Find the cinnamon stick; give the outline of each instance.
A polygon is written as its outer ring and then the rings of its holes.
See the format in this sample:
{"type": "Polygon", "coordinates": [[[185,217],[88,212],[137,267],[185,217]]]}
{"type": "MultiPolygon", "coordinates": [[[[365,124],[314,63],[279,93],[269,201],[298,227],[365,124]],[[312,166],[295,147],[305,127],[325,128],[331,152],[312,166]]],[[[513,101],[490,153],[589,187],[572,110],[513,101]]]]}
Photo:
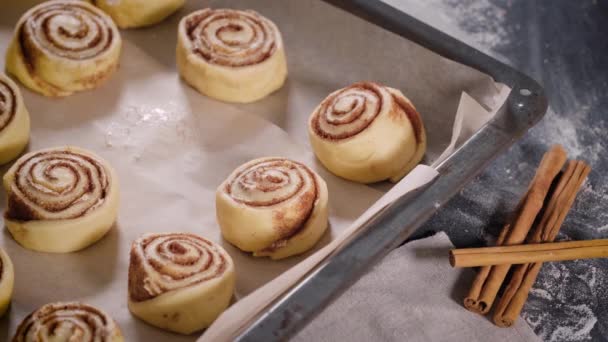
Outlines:
{"type": "MultiPolygon", "coordinates": [[[[526,194],[520,203],[518,213],[513,223],[505,226],[501,234],[505,234],[503,241],[499,241],[501,245],[521,244],[525,239],[535,219],[542,207],[548,192],[553,181],[564,165],[567,158],[565,150],[559,145],[554,145],[543,157],[539,166],[526,194]]],[[[510,268],[510,265],[496,265],[482,268],[477,275],[467,296],[464,300],[464,305],[468,310],[482,314],[487,313],[491,307],[502,284],[510,268]]]]}
{"type": "MultiPolygon", "coordinates": [[[[486,310],[485,303],[480,301],[481,293],[484,287],[485,282],[489,275],[492,268],[492,266],[482,266],[479,270],[475,278],[467,296],[464,300],[464,305],[468,310],[482,314],[486,310]]],[[[495,245],[499,246],[503,245],[504,241],[510,230],[510,224],[506,224],[501,231],[495,245]]]]}
{"type": "Polygon", "coordinates": [[[597,258],[608,257],[608,239],[598,239],[594,240],[555,242],[481,248],[471,248],[452,250],[450,253],[450,262],[453,267],[470,267],[487,266],[505,264],[520,264],[555,261],[597,258]]]}
{"type": "MultiPolygon", "coordinates": [[[[540,223],[527,241],[531,243],[554,241],[565,218],[573,203],[580,188],[591,170],[589,166],[581,161],[571,161],[561,178],[546,208],[540,223]]],[[[534,284],[542,265],[542,261],[515,266],[513,275],[505,291],[496,308],[493,318],[494,323],[501,327],[509,327],[515,323],[528,297],[530,290],[534,284]]],[[[587,250],[588,255],[605,252],[606,247],[596,247],[592,250],[587,250]]],[[[576,244],[581,245],[581,241],[576,244]]]]}

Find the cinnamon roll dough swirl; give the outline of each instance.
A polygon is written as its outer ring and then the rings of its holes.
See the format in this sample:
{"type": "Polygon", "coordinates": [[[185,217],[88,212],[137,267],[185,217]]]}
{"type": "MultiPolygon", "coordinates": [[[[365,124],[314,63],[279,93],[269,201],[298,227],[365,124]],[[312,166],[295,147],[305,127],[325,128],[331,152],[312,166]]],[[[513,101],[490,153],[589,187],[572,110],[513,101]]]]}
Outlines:
{"type": "Polygon", "coordinates": [[[119,192],[117,176],[111,167],[104,161],[90,152],[74,147],[60,147],[29,153],[21,157],[6,173],[3,180],[8,199],[8,206],[5,216],[5,224],[15,240],[26,248],[38,251],[62,253],[76,251],[91,245],[105,235],[116,220],[118,205],[119,192]]]}
{"type": "Polygon", "coordinates": [[[4,164],[16,158],[23,150],[26,146],[29,139],[30,129],[30,121],[29,114],[24,104],[21,92],[15,83],[8,77],[0,72],[0,164],[4,164]]]}
{"type": "Polygon", "coordinates": [[[182,7],[184,4],[185,0],[93,0],[93,3],[112,17],[116,24],[122,29],[141,27],[153,25],[160,22],[182,7]]]}
{"type": "Polygon", "coordinates": [[[27,11],[18,22],[7,53],[6,69],[28,88],[46,96],[66,96],[75,92],[95,88],[109,78],[118,65],[121,48],[121,39],[118,29],[110,17],[89,3],[77,0],[51,0],[40,4],[27,11]]]}
{"type": "Polygon", "coordinates": [[[332,93],[314,110],[309,120],[309,136],[312,147],[317,157],[327,169],[339,176],[356,182],[369,183],[387,180],[397,182],[419,163],[423,157],[426,149],[426,135],[422,119],[411,102],[398,90],[370,82],[357,83],[332,93]]]}
{"type": "Polygon", "coordinates": [[[239,167],[221,184],[216,193],[216,204],[217,218],[224,238],[243,251],[252,252],[254,256],[268,256],[276,260],[305,252],[316,244],[328,227],[328,193],[325,181],[313,171],[304,165],[288,159],[272,157],[253,160],[239,167]]]}
{"type": "Polygon", "coordinates": [[[227,9],[204,9],[192,13],[181,20],[178,30],[177,63],[182,78],[201,93],[223,101],[244,103],[256,101],[268,95],[281,87],[287,77],[287,66],[281,34],[275,24],[268,19],[251,10],[242,11],[227,9]]]}
{"type": "Polygon", "coordinates": [[[128,305],[131,312],[136,316],[152,325],[175,332],[188,334],[207,327],[227,308],[233,294],[235,282],[235,271],[233,261],[223,248],[212,242],[196,235],[187,233],[162,233],[158,234],[146,234],[133,243],[131,249],[129,272],[129,296],[128,305]]]}
{"type": "Polygon", "coordinates": [[[14,282],[14,270],[12,262],[10,258],[4,250],[0,249],[0,318],[6,313],[12,297],[14,282]]]}
{"type": "Polygon", "coordinates": [[[49,341],[58,342],[123,342],[124,340],[121,332],[118,326],[112,318],[106,313],[94,307],[82,303],[74,302],[58,302],[44,305],[27,316],[20,324],[12,340],[14,342],[45,342],[49,341]]]}

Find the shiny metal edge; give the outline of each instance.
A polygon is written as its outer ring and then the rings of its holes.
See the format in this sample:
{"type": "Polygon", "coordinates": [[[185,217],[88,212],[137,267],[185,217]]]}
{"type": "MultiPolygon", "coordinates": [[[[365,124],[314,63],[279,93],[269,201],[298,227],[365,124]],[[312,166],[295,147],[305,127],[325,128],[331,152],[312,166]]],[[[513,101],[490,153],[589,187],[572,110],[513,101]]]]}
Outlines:
{"type": "Polygon", "coordinates": [[[435,212],[485,168],[493,160],[515,142],[542,118],[547,110],[548,104],[542,87],[535,81],[518,71],[426,24],[378,0],[322,0],[423,46],[445,57],[479,70],[490,75],[498,82],[506,83],[513,90],[495,117],[457,150],[437,168],[441,175],[431,184],[412,195],[400,199],[375,218],[347,244],[318,266],[293,288],[267,307],[264,313],[238,334],[235,341],[284,341],[295,334],[336,297],[353,283],[370,267],[404,241],[435,212]]]}

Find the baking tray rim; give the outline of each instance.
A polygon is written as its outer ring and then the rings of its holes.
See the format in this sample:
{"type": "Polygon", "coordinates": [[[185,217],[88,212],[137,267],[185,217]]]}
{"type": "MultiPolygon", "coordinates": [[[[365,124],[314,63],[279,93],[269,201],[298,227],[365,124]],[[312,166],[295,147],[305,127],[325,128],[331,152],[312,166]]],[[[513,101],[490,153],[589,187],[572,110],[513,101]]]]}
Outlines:
{"type": "Polygon", "coordinates": [[[398,200],[368,223],[359,233],[306,276],[293,288],[268,306],[264,312],[237,334],[235,341],[263,341],[285,340],[292,336],[304,326],[333,299],[356,281],[363,272],[406,239],[491,162],[522,136],[544,116],[548,107],[547,99],[541,86],[534,80],[517,70],[379,0],[322,0],[354,15],[418,44],[445,57],[488,74],[496,81],[508,85],[512,90],[505,102],[494,117],[437,167],[440,176],[432,183],[410,195],[398,200]]]}

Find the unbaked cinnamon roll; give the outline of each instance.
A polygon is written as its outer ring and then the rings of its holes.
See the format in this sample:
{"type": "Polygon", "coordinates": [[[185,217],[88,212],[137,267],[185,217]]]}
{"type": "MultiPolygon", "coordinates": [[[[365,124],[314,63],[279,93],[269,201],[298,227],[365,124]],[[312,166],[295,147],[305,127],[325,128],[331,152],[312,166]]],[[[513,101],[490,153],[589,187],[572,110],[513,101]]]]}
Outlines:
{"type": "Polygon", "coordinates": [[[120,28],[133,28],[153,25],[160,22],[179,9],[183,6],[185,0],[93,0],[94,4],[109,14],[120,28]]]}
{"type": "Polygon", "coordinates": [[[251,10],[243,11],[227,9],[204,9],[192,13],[181,20],[178,31],[177,63],[181,76],[192,86],[200,92],[210,97],[229,102],[238,102],[243,103],[256,101],[268,95],[281,87],[287,77],[287,65],[281,35],[275,24],[268,19],[251,10]]]}
{"type": "Polygon", "coordinates": [[[29,153],[23,156],[8,170],[3,179],[8,199],[8,206],[5,216],[5,224],[15,240],[26,248],[38,251],[63,253],[79,250],[92,244],[104,236],[112,226],[116,219],[118,206],[118,181],[115,173],[109,164],[90,152],[74,147],[60,147],[29,153]]]}
{"type": "Polygon", "coordinates": [[[339,176],[356,182],[369,183],[387,180],[397,182],[418,164],[423,157],[426,149],[426,135],[422,119],[411,102],[398,90],[370,82],[357,83],[332,93],[314,110],[309,120],[309,136],[312,147],[317,157],[327,169],[339,176]]]}
{"type": "Polygon", "coordinates": [[[221,184],[216,193],[216,204],[217,218],[224,238],[243,251],[252,252],[254,256],[268,256],[274,259],[280,259],[305,252],[316,244],[328,227],[328,193],[325,181],[313,171],[303,164],[288,159],[272,157],[253,160],[239,167],[221,184]]]}
{"type": "Polygon", "coordinates": [[[146,234],[133,243],[131,249],[129,272],[129,296],[128,305],[131,313],[150,324],[160,328],[184,334],[189,334],[207,327],[227,308],[233,294],[235,282],[235,273],[233,261],[223,248],[208,240],[193,234],[185,233],[162,233],[158,234],[146,234]]]}
{"type": "Polygon", "coordinates": [[[74,302],[58,302],[44,305],[27,316],[20,324],[12,340],[14,342],[45,342],[49,341],[58,342],[120,342],[124,341],[122,334],[118,326],[112,318],[106,313],[94,307],[82,303],[74,302]]]}
{"type": "Polygon", "coordinates": [[[118,30],[112,19],[100,10],[84,1],[74,0],[50,0],[42,3],[27,11],[18,22],[7,53],[6,69],[27,87],[46,96],[66,96],[75,92],[95,88],[108,79],[118,66],[121,47],[121,38],[118,30]]]}
{"type": "Polygon", "coordinates": [[[21,92],[15,83],[8,77],[0,72],[0,164],[4,164],[16,158],[25,148],[29,139],[30,129],[30,121],[29,114],[24,104],[21,92]]]}
{"type": "Polygon", "coordinates": [[[4,315],[9,307],[12,296],[14,283],[14,270],[12,262],[10,258],[4,250],[0,249],[0,318],[4,315]]]}

